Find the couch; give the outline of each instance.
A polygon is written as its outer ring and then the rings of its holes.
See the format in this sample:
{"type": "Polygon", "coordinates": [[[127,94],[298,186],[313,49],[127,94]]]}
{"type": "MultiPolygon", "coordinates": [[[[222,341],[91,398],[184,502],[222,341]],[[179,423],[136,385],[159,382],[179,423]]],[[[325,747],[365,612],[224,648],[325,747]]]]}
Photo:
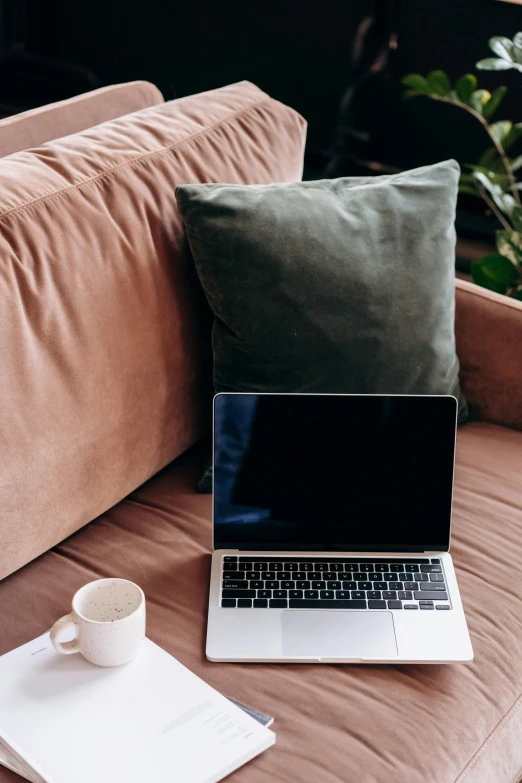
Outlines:
{"type": "MultiPolygon", "coordinates": [[[[518,783],[522,773],[522,304],[456,280],[456,335],[463,389],[474,412],[473,420],[459,428],[451,546],[476,657],[470,665],[353,666],[213,664],[204,658],[211,541],[211,497],[197,492],[197,481],[209,450],[210,368],[210,314],[196,278],[174,198],[174,185],[192,181],[270,182],[301,178],[306,125],[301,117],[246,82],[166,104],[152,84],[119,85],[0,123],[0,319],[0,655],[46,631],[69,607],[72,594],[83,584],[99,577],[120,576],[141,584],[148,600],[148,636],[216,688],[275,716],[277,745],[228,778],[239,783],[388,783],[518,783]],[[21,131],[32,149],[20,150],[21,131]]],[[[0,783],[16,783],[18,776],[0,767],[0,783]]]]}

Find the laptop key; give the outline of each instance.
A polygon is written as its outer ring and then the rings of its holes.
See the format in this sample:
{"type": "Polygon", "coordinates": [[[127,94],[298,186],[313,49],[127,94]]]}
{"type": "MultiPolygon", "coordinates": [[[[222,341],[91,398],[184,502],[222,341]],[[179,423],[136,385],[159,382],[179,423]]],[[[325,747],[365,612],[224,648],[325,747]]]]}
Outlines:
{"type": "Polygon", "coordinates": [[[398,581],[398,574],[393,572],[383,573],[383,580],[388,582],[393,581],[398,581]]]}
{"type": "Polygon", "coordinates": [[[265,581],[265,588],[268,589],[279,589],[280,587],[280,582],[277,580],[267,580],[269,581],[265,581]]]}
{"type": "Polygon", "coordinates": [[[358,564],[357,562],[349,562],[345,561],[344,566],[344,570],[347,572],[355,572],[359,571],[358,564]]]}
{"type": "Polygon", "coordinates": [[[310,580],[320,580],[324,577],[322,572],[314,571],[309,571],[307,574],[307,578],[310,580]]]}
{"type": "Polygon", "coordinates": [[[375,565],[375,571],[378,572],[382,573],[390,571],[388,563],[378,563],[376,564],[375,565]]]}
{"type": "Polygon", "coordinates": [[[421,604],[420,607],[421,610],[433,610],[434,608],[434,606],[433,605],[421,604]]]}
{"type": "Polygon", "coordinates": [[[358,583],[358,590],[366,591],[367,590],[372,590],[373,586],[372,582],[364,582],[364,581],[358,583]]]}
{"type": "Polygon", "coordinates": [[[433,573],[429,575],[429,577],[431,582],[444,582],[444,575],[440,573],[433,573]]]}
{"type": "Polygon", "coordinates": [[[423,573],[416,573],[414,576],[416,582],[420,582],[429,581],[429,578],[427,574],[423,573]]]}
{"type": "Polygon", "coordinates": [[[409,610],[417,610],[418,608],[419,607],[415,604],[404,604],[404,609],[409,610]]]}
{"type": "Polygon", "coordinates": [[[226,571],[237,571],[238,567],[237,562],[225,562],[223,566],[223,570],[226,571]]]}
{"type": "Polygon", "coordinates": [[[285,581],[281,581],[280,586],[281,584],[281,589],[287,590],[296,588],[295,587],[295,582],[292,580],[289,580],[285,581]]]}
{"type": "Polygon", "coordinates": [[[328,565],[327,563],[323,563],[317,562],[319,563],[315,563],[315,571],[322,572],[329,570],[328,565]]]}
{"type": "Polygon", "coordinates": [[[259,599],[259,598],[253,600],[253,606],[256,608],[268,608],[268,600],[266,599],[259,599]]]}
{"type": "Polygon", "coordinates": [[[250,599],[238,599],[238,608],[251,608],[252,606],[252,600],[250,599]]]}
{"type": "Polygon", "coordinates": [[[427,583],[420,583],[418,586],[421,591],[444,592],[446,591],[446,587],[444,583],[433,583],[429,582],[427,583]]]}
{"type": "Polygon", "coordinates": [[[305,600],[289,599],[289,608],[305,608],[328,609],[332,608],[339,609],[367,609],[367,604],[366,600],[317,600],[303,599],[305,600]]]}
{"type": "Polygon", "coordinates": [[[373,563],[366,563],[366,562],[360,564],[360,572],[366,573],[374,571],[374,567],[373,563]]]}
{"type": "Polygon", "coordinates": [[[386,590],[388,586],[387,582],[381,581],[375,581],[373,585],[374,590],[386,590]]]}
{"type": "Polygon", "coordinates": [[[273,598],[285,598],[285,600],[288,596],[288,591],[286,590],[274,590],[273,593],[273,598]]]}
{"type": "Polygon", "coordinates": [[[416,600],[427,599],[446,601],[448,600],[448,596],[446,592],[423,592],[419,591],[414,593],[414,597],[416,600]]]}
{"type": "Polygon", "coordinates": [[[394,582],[388,585],[394,590],[403,590],[403,583],[401,582],[394,582]]]}
{"type": "Polygon", "coordinates": [[[391,591],[383,591],[382,594],[382,598],[388,600],[393,600],[397,599],[397,592],[393,590],[391,591]]]}
{"type": "Polygon", "coordinates": [[[259,571],[267,571],[268,569],[268,563],[266,562],[255,562],[254,565],[254,570],[259,571]]]}
{"type": "Polygon", "coordinates": [[[386,609],[386,601],[382,600],[369,600],[368,603],[368,608],[371,609],[386,609]]]}
{"type": "Polygon", "coordinates": [[[337,572],[331,571],[326,571],[328,572],[324,572],[321,574],[321,578],[325,580],[337,580],[338,576],[337,572]]]}
{"type": "Polygon", "coordinates": [[[404,571],[404,564],[395,562],[390,564],[390,572],[400,572],[404,571]]]}
{"type": "Polygon", "coordinates": [[[257,593],[258,598],[260,598],[267,599],[272,597],[272,590],[260,589],[257,593]]]}
{"type": "Polygon", "coordinates": [[[261,579],[265,581],[268,580],[272,580],[276,578],[276,574],[275,571],[261,571],[260,576],[261,579]]]}
{"type": "Polygon", "coordinates": [[[449,610],[450,608],[450,606],[446,604],[437,604],[436,607],[437,610],[449,610]]]}
{"type": "Polygon", "coordinates": [[[261,580],[257,580],[255,581],[251,581],[249,585],[250,589],[263,589],[265,583],[261,580]]]}
{"type": "Polygon", "coordinates": [[[367,574],[367,579],[373,582],[374,581],[379,581],[381,578],[382,574],[377,572],[371,572],[367,574]]]}
{"type": "Polygon", "coordinates": [[[224,562],[228,563],[232,562],[236,563],[238,559],[237,556],[224,556],[224,562]]]}
{"type": "Polygon", "coordinates": [[[227,580],[222,582],[222,588],[233,589],[246,589],[250,586],[247,580],[227,580]]]}
{"type": "Polygon", "coordinates": [[[276,577],[280,580],[290,580],[295,578],[293,572],[285,571],[281,572],[277,572],[276,577]]]}
{"type": "Polygon", "coordinates": [[[389,600],[388,603],[388,608],[391,609],[402,609],[402,601],[398,600],[389,600]]]}
{"type": "Polygon", "coordinates": [[[251,562],[240,562],[237,568],[241,571],[252,571],[253,569],[253,563],[251,562]]]}
{"type": "Polygon", "coordinates": [[[353,573],[353,579],[356,581],[366,581],[367,579],[367,573],[358,571],[353,573]]]}
{"type": "Polygon", "coordinates": [[[330,566],[330,570],[336,572],[340,572],[344,570],[344,567],[342,563],[331,563],[330,566]]]}
{"type": "Polygon", "coordinates": [[[242,580],[245,579],[245,572],[239,571],[224,571],[223,574],[223,579],[228,580],[234,580],[238,579],[242,580]]]}
{"type": "Polygon", "coordinates": [[[301,590],[310,589],[311,587],[311,582],[308,580],[299,580],[301,581],[296,581],[296,588],[301,590]]]}
{"type": "Polygon", "coordinates": [[[405,572],[409,572],[411,573],[415,572],[419,572],[420,568],[418,564],[412,563],[406,563],[404,569],[405,572]]]}
{"type": "Polygon", "coordinates": [[[258,571],[249,571],[251,572],[246,572],[246,579],[251,580],[259,580],[260,578],[260,572],[258,571]]]}
{"type": "Polygon", "coordinates": [[[368,590],[367,595],[368,600],[380,600],[382,596],[381,595],[381,591],[369,591],[368,590]]]}
{"type": "Polygon", "coordinates": [[[310,562],[300,562],[299,567],[300,567],[300,571],[306,571],[304,572],[313,571],[314,569],[314,563],[310,562]]]}
{"type": "Polygon", "coordinates": [[[340,590],[342,586],[341,582],[335,581],[328,581],[327,584],[327,589],[330,590],[340,590]]]}
{"type": "Polygon", "coordinates": [[[351,598],[354,599],[366,599],[366,593],[363,591],[354,590],[352,591],[351,592],[351,598]]]}
{"type": "Polygon", "coordinates": [[[300,565],[296,562],[285,563],[284,566],[284,570],[287,571],[298,571],[298,565],[300,565]]]}
{"type": "Polygon", "coordinates": [[[234,598],[241,599],[256,598],[256,591],[247,589],[243,590],[235,589],[222,589],[222,598],[234,598]]]}
{"type": "Polygon", "coordinates": [[[413,595],[411,591],[399,591],[398,594],[398,599],[403,600],[413,600],[413,595]]]}
{"type": "Polygon", "coordinates": [[[321,590],[320,593],[320,598],[323,599],[328,599],[330,600],[335,599],[335,592],[331,590],[321,590]]]}
{"type": "Polygon", "coordinates": [[[226,599],[222,599],[221,604],[222,608],[223,607],[229,608],[236,607],[236,599],[232,599],[224,598],[226,599]]]}
{"type": "Polygon", "coordinates": [[[269,604],[270,608],[287,608],[289,602],[285,599],[270,599],[269,604]]]}
{"type": "Polygon", "coordinates": [[[319,592],[316,590],[305,590],[304,593],[305,599],[318,599],[319,597],[319,592]]]}
{"type": "Polygon", "coordinates": [[[357,583],[354,581],[343,581],[342,586],[343,590],[353,590],[357,589],[357,583]]]}
{"type": "Polygon", "coordinates": [[[269,570],[274,571],[281,571],[285,570],[283,567],[283,563],[281,562],[269,562],[269,570]]]}
{"type": "Polygon", "coordinates": [[[346,599],[350,599],[351,597],[350,591],[339,590],[341,591],[336,591],[335,594],[336,599],[341,599],[339,600],[346,599]]]}
{"type": "Polygon", "coordinates": [[[418,586],[416,582],[404,582],[403,585],[404,589],[409,591],[413,590],[417,590],[418,586]]]}
{"type": "Polygon", "coordinates": [[[398,574],[399,580],[403,582],[406,581],[410,581],[411,579],[411,574],[404,572],[398,574]]]}
{"type": "Polygon", "coordinates": [[[317,590],[322,590],[326,589],[326,582],[324,581],[312,581],[312,589],[317,590]]]}
{"type": "Polygon", "coordinates": [[[431,565],[421,565],[420,570],[423,573],[442,573],[442,569],[441,565],[433,565],[429,564],[431,565]]]}
{"type": "Polygon", "coordinates": [[[300,599],[304,598],[303,597],[303,591],[301,590],[290,590],[289,593],[289,598],[300,599]]]}
{"type": "Polygon", "coordinates": [[[432,564],[440,564],[441,562],[441,560],[437,558],[432,558],[431,561],[432,564]]]}

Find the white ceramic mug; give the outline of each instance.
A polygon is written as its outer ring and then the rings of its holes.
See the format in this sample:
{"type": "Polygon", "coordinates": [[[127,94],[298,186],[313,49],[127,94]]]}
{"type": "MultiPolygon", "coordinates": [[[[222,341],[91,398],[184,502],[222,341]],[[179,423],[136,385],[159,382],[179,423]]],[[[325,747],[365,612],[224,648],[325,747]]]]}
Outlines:
{"type": "Polygon", "coordinates": [[[118,578],[109,578],[93,581],[80,588],[73,597],[72,606],[73,611],[55,622],[50,631],[50,639],[55,649],[62,654],[80,653],[91,663],[101,666],[116,666],[129,662],[137,656],[145,636],[146,614],[144,593],[139,586],[127,580],[118,578]],[[72,629],[76,637],[69,641],[61,641],[65,636],[69,636],[72,629]]]}

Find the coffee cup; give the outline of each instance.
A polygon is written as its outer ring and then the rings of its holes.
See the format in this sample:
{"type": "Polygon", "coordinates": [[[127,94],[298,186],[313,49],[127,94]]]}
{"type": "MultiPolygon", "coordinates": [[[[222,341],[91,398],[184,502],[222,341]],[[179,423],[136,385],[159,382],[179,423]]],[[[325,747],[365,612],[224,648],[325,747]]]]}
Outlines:
{"type": "Polygon", "coordinates": [[[139,586],[130,581],[119,578],[107,578],[94,581],[85,585],[77,591],[72,600],[72,612],[56,621],[50,630],[50,639],[54,647],[59,653],[66,654],[80,653],[88,661],[99,666],[109,667],[124,664],[134,659],[138,654],[145,636],[146,613],[144,593],[139,586]],[[75,637],[68,641],[63,641],[72,631],[75,637]]]}

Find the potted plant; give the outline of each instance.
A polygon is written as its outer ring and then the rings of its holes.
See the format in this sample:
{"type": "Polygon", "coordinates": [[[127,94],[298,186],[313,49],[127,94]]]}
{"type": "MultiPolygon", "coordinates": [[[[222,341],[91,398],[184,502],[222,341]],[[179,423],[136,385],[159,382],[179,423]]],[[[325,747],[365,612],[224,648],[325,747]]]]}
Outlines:
{"type": "MultiPolygon", "coordinates": [[[[522,183],[517,181],[516,172],[522,169],[522,155],[514,158],[509,157],[509,151],[522,136],[522,122],[515,124],[508,120],[489,122],[499,107],[508,89],[504,86],[499,86],[491,93],[478,87],[476,75],[470,73],[462,76],[452,85],[448,76],[444,71],[434,70],[425,77],[419,74],[408,74],[401,80],[406,89],[405,98],[424,96],[433,100],[449,103],[471,114],[482,126],[492,142],[475,164],[466,164],[459,186],[461,192],[480,196],[503,227],[496,231],[496,253],[487,254],[471,265],[472,278],[475,283],[491,290],[522,300],[522,204],[521,197],[522,183]]],[[[522,32],[518,32],[512,40],[497,35],[489,40],[489,47],[496,56],[480,60],[476,65],[477,69],[497,71],[514,69],[522,72],[522,32]]]]}

